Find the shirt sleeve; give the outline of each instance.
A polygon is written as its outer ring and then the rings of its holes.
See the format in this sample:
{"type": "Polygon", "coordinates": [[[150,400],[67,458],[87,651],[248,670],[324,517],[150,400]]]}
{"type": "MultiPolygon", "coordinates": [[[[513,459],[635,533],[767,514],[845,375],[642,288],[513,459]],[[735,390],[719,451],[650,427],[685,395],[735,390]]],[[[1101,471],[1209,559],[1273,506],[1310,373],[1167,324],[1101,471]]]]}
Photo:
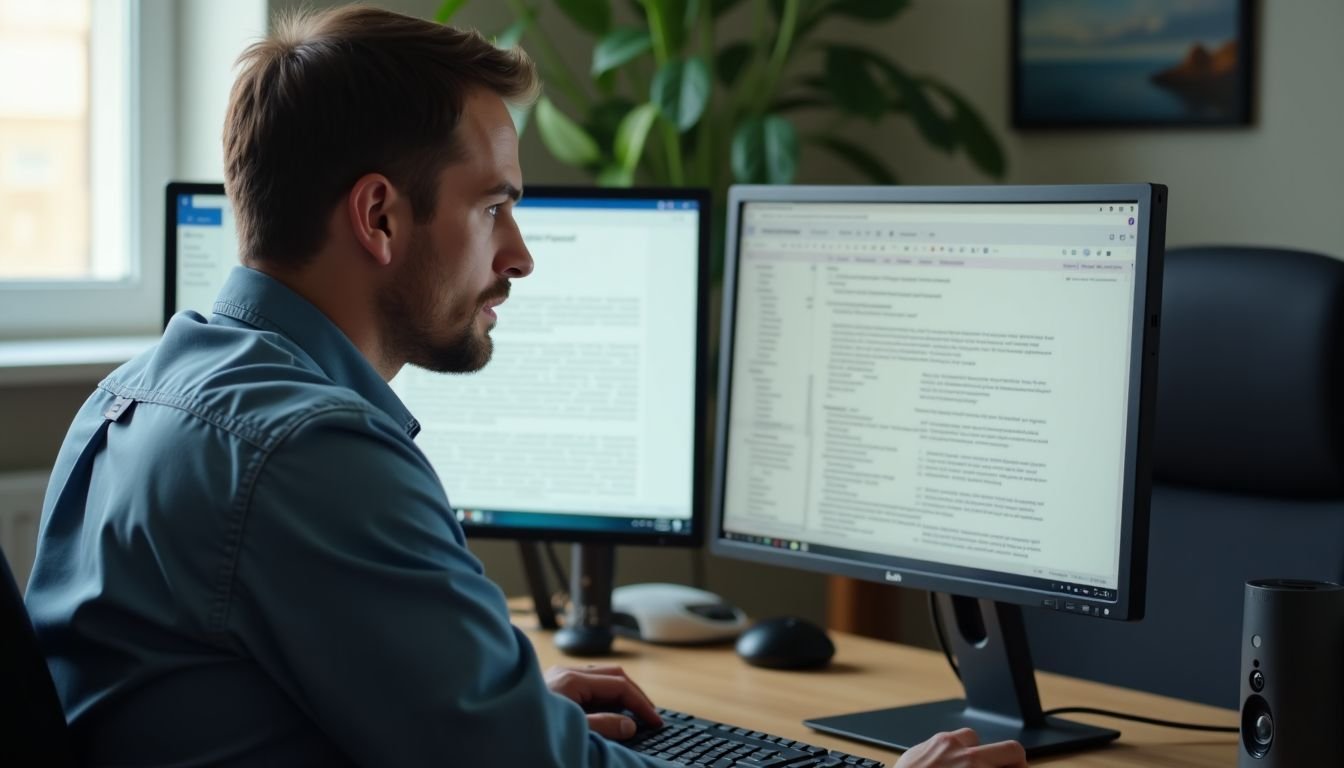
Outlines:
{"type": "Polygon", "coordinates": [[[241,531],[227,626],[273,679],[356,764],[388,766],[483,765],[635,768],[669,764],[629,751],[589,731],[582,708],[547,689],[534,651],[526,637],[510,624],[505,598],[468,549],[438,479],[420,451],[387,420],[353,409],[324,413],[301,424],[257,466],[241,531]]]}

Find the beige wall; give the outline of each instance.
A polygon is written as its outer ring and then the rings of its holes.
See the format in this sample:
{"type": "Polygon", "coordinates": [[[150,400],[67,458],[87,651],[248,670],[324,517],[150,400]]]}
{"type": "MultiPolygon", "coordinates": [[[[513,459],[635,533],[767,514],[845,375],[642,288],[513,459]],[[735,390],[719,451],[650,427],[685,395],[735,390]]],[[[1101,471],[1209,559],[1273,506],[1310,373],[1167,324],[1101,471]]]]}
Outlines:
{"type": "MultiPolygon", "coordinates": [[[[1344,26],[1344,4],[1336,0],[1296,0],[1257,3],[1257,33],[1255,37],[1256,116],[1251,127],[1210,130],[1087,130],[1018,132],[1009,127],[1008,46],[1009,3],[980,0],[921,0],[890,29],[855,27],[855,37],[874,47],[880,46],[914,71],[935,74],[954,85],[981,109],[1005,144],[1010,161],[1009,183],[1163,182],[1170,187],[1168,244],[1223,243],[1272,244],[1310,249],[1344,258],[1344,153],[1338,145],[1344,130],[1344,105],[1335,82],[1344,71],[1344,48],[1337,39],[1344,26]]],[[[859,132],[888,157],[907,183],[976,183],[981,180],[962,158],[949,159],[922,147],[908,126],[859,132]]]]}
{"type": "MultiPolygon", "coordinates": [[[[1159,181],[1171,186],[1170,244],[1221,242],[1268,243],[1306,248],[1344,256],[1344,217],[1341,213],[1344,154],[1336,144],[1344,129],[1344,109],[1333,81],[1344,69],[1344,49],[1335,38],[1344,26],[1344,4],[1334,0],[1300,0],[1266,3],[1260,11],[1257,60],[1257,118],[1249,129],[1016,132],[1007,126],[1008,3],[982,0],[922,0],[891,26],[850,26],[835,33],[888,51],[913,72],[935,74],[952,84],[978,105],[1005,143],[1010,161],[1009,183],[1159,181]]],[[[66,426],[86,387],[0,389],[0,451],[0,471],[44,467],[51,461],[66,426]]],[[[705,557],[709,586],[760,615],[788,612],[820,617],[823,603],[823,579],[810,575],[705,557]]],[[[875,129],[856,123],[853,135],[885,155],[907,183],[977,183],[983,181],[961,157],[945,157],[924,147],[907,125],[894,121],[875,129]]],[[[699,553],[625,549],[617,566],[621,580],[692,581],[699,553]]],[[[502,542],[474,542],[490,573],[512,594],[522,586],[512,546],[502,542]]],[[[580,179],[550,159],[531,134],[523,142],[523,162],[529,184],[580,179]]],[[[502,3],[474,0],[463,13],[462,21],[489,31],[501,29],[507,21],[502,3]]],[[[805,160],[802,181],[858,181],[850,172],[813,157],[805,160]]],[[[395,0],[382,6],[427,17],[439,6],[438,0],[395,0]]],[[[271,0],[272,11],[301,5],[297,0],[271,0]]],[[[586,51],[576,48],[567,53],[582,61],[586,51]]]]}

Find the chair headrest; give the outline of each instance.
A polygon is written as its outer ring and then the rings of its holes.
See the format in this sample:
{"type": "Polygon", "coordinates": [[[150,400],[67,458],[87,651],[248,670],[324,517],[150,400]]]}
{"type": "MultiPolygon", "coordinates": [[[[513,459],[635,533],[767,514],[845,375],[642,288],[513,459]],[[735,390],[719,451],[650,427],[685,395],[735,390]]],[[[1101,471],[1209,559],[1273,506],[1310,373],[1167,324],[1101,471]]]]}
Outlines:
{"type": "Polygon", "coordinates": [[[1341,425],[1341,331],[1344,327],[1344,262],[1308,252],[1248,247],[1201,247],[1169,250],[1166,255],[1159,355],[1155,443],[1156,481],[1253,494],[1294,497],[1340,495],[1344,490],[1344,455],[1341,425]]]}

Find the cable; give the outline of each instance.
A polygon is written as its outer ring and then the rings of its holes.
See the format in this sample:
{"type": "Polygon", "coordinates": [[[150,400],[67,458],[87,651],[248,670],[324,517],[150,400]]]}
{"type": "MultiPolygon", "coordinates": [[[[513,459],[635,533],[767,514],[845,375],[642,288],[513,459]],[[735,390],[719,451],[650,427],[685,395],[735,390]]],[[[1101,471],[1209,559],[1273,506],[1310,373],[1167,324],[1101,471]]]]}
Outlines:
{"type": "Polygon", "coordinates": [[[1063,714],[1086,714],[1097,715],[1120,719],[1169,728],[1222,733],[1240,733],[1240,727],[1185,723],[1141,716],[1102,709],[1086,707],[1063,707],[1042,712],[1043,716],[1048,717],[1063,714]]]}
{"type": "MultiPolygon", "coordinates": [[[[1228,733],[1240,733],[1240,727],[1186,723],[1152,718],[1109,710],[1087,707],[1063,707],[1042,712],[1042,716],[1047,717],[1065,714],[1088,714],[1109,717],[1163,727],[1207,732],[1228,733]]],[[[929,591],[929,614],[939,646],[957,678],[961,679],[959,668],[944,635],[941,619],[941,615],[934,592],[929,591]]]]}

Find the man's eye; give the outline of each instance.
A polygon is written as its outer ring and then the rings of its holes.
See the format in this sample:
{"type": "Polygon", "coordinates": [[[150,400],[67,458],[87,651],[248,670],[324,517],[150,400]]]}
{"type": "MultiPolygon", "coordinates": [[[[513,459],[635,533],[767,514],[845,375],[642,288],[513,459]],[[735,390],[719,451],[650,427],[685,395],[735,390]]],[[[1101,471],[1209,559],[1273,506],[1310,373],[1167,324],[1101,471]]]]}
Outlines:
{"type": "Polygon", "coordinates": [[[487,208],[487,213],[493,217],[497,216],[500,207],[501,206],[497,204],[491,206],[487,208]]]}

